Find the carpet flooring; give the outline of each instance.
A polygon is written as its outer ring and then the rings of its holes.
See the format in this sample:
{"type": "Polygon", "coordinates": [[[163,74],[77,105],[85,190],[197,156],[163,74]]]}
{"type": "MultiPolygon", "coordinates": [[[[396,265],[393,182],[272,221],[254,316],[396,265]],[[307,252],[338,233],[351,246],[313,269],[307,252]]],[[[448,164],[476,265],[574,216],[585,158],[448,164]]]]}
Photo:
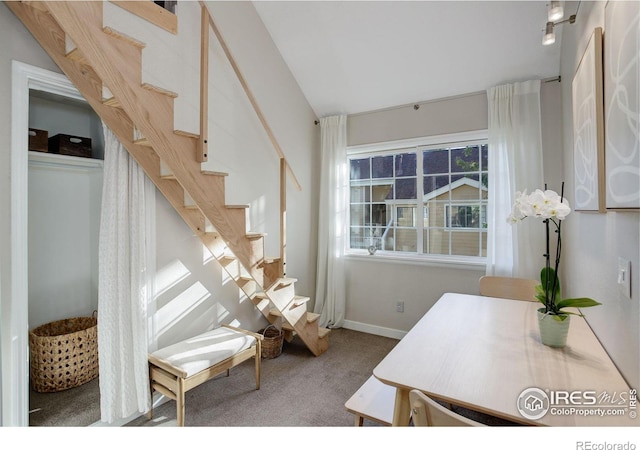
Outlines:
{"type": "MultiPolygon", "coordinates": [[[[317,358],[297,339],[284,343],[282,352],[277,358],[262,360],[261,389],[255,390],[254,365],[250,360],[232,369],[229,377],[222,375],[193,389],[186,394],[185,427],[352,427],[354,422],[354,416],[345,410],[344,404],[359,387],[369,378],[374,368],[396,344],[398,340],[345,329],[337,329],[331,331],[329,349],[317,358]]],[[[88,426],[100,420],[99,405],[99,379],[63,392],[43,394],[32,392],[30,398],[30,426],[54,427],[75,426],[88,426]]],[[[175,402],[168,401],[154,409],[153,419],[142,416],[128,423],[126,427],[175,426],[176,414],[175,402]]],[[[500,426],[514,425],[510,422],[458,408],[457,412],[489,425],[500,426]]],[[[365,420],[364,426],[378,426],[373,422],[365,420]]]]}

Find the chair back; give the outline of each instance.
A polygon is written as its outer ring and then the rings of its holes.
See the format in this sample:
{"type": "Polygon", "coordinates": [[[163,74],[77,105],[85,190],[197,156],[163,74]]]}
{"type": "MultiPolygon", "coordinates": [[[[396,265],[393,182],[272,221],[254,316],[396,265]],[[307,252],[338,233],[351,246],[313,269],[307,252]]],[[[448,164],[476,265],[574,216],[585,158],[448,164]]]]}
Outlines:
{"type": "Polygon", "coordinates": [[[537,301],[535,286],[539,284],[538,280],[523,278],[488,276],[484,276],[479,279],[480,295],[494,297],[530,301],[537,301]]]}
{"type": "Polygon", "coordinates": [[[414,426],[487,426],[479,422],[474,421],[458,414],[444,407],[417,389],[410,391],[410,402],[414,426]]]}

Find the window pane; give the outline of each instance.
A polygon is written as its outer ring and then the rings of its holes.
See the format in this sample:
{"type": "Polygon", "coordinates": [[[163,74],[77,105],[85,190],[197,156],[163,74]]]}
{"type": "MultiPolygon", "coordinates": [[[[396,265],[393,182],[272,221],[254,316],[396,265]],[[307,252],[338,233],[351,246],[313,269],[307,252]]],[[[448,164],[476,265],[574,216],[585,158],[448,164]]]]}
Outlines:
{"type": "Polygon", "coordinates": [[[452,157],[452,163],[451,172],[476,172],[480,170],[479,163],[479,150],[478,146],[470,146],[463,148],[451,149],[452,157]]]}
{"type": "Polygon", "coordinates": [[[352,203],[356,203],[369,202],[370,200],[370,186],[351,186],[351,193],[350,198],[352,203]]]}
{"type": "Polygon", "coordinates": [[[373,157],[371,162],[372,172],[372,178],[388,178],[393,177],[393,155],[388,156],[378,157],[373,157]]]}
{"type": "Polygon", "coordinates": [[[395,163],[396,177],[415,176],[416,174],[416,163],[417,159],[415,153],[402,153],[404,154],[395,155],[395,163]]]}
{"type": "Polygon", "coordinates": [[[481,256],[486,253],[486,239],[483,239],[484,233],[480,232],[463,232],[453,231],[451,235],[452,254],[468,256],[481,256]],[[482,244],[483,248],[480,248],[482,244]]]}
{"type": "Polygon", "coordinates": [[[365,179],[370,179],[370,158],[365,158],[363,159],[355,159],[351,160],[350,167],[350,180],[365,179]]]}
{"type": "Polygon", "coordinates": [[[417,252],[417,235],[415,229],[396,229],[396,251],[409,252],[417,252]]]}
{"type": "Polygon", "coordinates": [[[390,218],[388,215],[388,210],[387,205],[383,204],[372,204],[372,224],[376,226],[386,226],[389,222],[390,218]]]}
{"type": "Polygon", "coordinates": [[[425,230],[423,243],[424,249],[424,253],[431,254],[440,254],[449,255],[449,237],[450,233],[446,230],[442,228],[430,228],[429,231],[425,230]]]}
{"type": "Polygon", "coordinates": [[[423,153],[423,174],[445,174],[449,173],[449,151],[446,149],[441,149],[439,150],[425,150],[423,153]]]}
{"type": "Polygon", "coordinates": [[[488,170],[488,145],[484,144],[482,145],[481,146],[481,170],[486,171],[488,170]]]}
{"type": "Polygon", "coordinates": [[[431,201],[425,204],[428,209],[428,227],[445,227],[445,206],[448,205],[448,202],[431,201]]]}
{"type": "Polygon", "coordinates": [[[416,199],[417,192],[416,191],[416,178],[408,178],[406,179],[396,179],[396,199],[416,199]]]}
{"type": "MultiPolygon", "coordinates": [[[[445,187],[449,185],[449,175],[442,175],[440,176],[430,176],[424,177],[424,183],[423,190],[426,197],[433,192],[437,190],[445,187]]],[[[448,193],[446,193],[444,197],[448,199],[448,193]]]]}
{"type": "Polygon", "coordinates": [[[389,184],[384,184],[376,185],[372,186],[372,197],[371,201],[376,202],[383,202],[386,200],[393,200],[393,185],[391,181],[389,184]]]}
{"type": "Polygon", "coordinates": [[[391,251],[395,251],[395,235],[394,230],[395,229],[391,228],[381,237],[383,237],[383,241],[382,242],[383,246],[382,250],[391,251]]]}
{"type": "Polygon", "coordinates": [[[367,204],[362,205],[357,204],[351,205],[350,212],[350,225],[355,226],[361,226],[370,224],[369,210],[369,205],[367,204]]]}
{"type": "Polygon", "coordinates": [[[416,207],[412,206],[400,206],[396,208],[397,220],[396,226],[401,227],[416,227],[416,207]]]}
{"type": "Polygon", "coordinates": [[[370,232],[369,228],[351,227],[350,231],[350,248],[355,248],[362,249],[367,248],[370,244],[370,232]]]}

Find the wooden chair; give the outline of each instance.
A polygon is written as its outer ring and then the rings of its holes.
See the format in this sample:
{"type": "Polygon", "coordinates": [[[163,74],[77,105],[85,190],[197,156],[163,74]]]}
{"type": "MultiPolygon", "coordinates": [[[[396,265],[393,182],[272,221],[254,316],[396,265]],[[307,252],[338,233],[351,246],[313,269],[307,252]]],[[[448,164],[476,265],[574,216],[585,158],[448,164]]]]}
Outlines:
{"type": "Polygon", "coordinates": [[[536,296],[535,286],[540,283],[536,280],[532,279],[508,277],[488,276],[484,276],[479,279],[480,295],[494,297],[511,299],[529,301],[537,301],[536,296]]]}
{"type": "MultiPolygon", "coordinates": [[[[155,390],[176,401],[177,413],[177,426],[183,426],[185,414],[185,393],[195,387],[226,371],[228,377],[229,369],[251,358],[255,358],[255,371],[256,389],[260,388],[261,349],[262,335],[226,325],[221,326],[215,329],[158,350],[148,356],[149,363],[151,395],[155,390]]],[[[152,418],[153,406],[148,414],[148,419],[152,418]]]]}
{"type": "Polygon", "coordinates": [[[487,425],[472,420],[458,414],[444,407],[420,391],[414,389],[409,393],[413,424],[418,427],[425,426],[478,426],[482,427],[487,425]]]}

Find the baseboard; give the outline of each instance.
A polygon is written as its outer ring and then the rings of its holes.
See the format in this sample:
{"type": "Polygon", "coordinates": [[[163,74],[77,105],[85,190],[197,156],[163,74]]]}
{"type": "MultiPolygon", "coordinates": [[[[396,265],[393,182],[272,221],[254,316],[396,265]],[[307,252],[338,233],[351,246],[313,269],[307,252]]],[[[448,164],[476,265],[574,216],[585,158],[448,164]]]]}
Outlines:
{"type": "Polygon", "coordinates": [[[344,328],[376,335],[392,338],[398,339],[402,339],[407,333],[406,331],[399,330],[382,327],[363,323],[354,321],[345,320],[343,327],[344,328]]]}

